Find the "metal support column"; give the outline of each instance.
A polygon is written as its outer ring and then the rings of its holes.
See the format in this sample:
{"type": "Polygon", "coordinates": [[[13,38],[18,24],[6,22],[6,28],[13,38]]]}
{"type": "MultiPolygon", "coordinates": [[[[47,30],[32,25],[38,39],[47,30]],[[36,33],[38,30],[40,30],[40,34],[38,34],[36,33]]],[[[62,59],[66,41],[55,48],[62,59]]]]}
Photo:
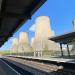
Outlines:
{"type": "Polygon", "coordinates": [[[70,53],[68,44],[67,43],[67,48],[68,56],[70,56],[70,53]]]}
{"type": "Polygon", "coordinates": [[[62,57],[63,55],[63,53],[62,44],[60,43],[61,55],[62,57]]]}

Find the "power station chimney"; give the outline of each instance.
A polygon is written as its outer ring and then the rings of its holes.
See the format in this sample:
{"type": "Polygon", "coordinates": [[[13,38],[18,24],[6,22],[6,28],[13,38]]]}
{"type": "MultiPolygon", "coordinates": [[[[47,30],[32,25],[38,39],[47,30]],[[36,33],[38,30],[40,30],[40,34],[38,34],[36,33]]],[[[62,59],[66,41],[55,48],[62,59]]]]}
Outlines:
{"type": "Polygon", "coordinates": [[[13,52],[18,52],[18,38],[14,38],[12,42],[12,48],[13,52]]]}
{"type": "Polygon", "coordinates": [[[28,44],[29,43],[28,38],[28,33],[26,32],[21,32],[19,38],[19,43],[21,44],[23,44],[27,43],[28,44]]]}
{"type": "Polygon", "coordinates": [[[73,21],[73,31],[75,31],[75,18],[73,21]]]}

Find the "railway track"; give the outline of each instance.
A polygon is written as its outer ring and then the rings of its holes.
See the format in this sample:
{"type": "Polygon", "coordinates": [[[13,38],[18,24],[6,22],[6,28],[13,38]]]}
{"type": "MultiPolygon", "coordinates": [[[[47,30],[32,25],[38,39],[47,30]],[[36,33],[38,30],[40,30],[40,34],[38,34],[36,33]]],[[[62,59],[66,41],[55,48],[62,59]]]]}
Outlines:
{"type": "Polygon", "coordinates": [[[35,75],[21,68],[20,67],[13,64],[3,59],[1,59],[1,60],[14,70],[14,71],[18,73],[18,75],[35,75]]]}
{"type": "MultiPolygon", "coordinates": [[[[22,64],[29,65],[29,66],[34,67],[35,66],[35,68],[39,69],[40,68],[40,69],[45,71],[47,70],[48,73],[42,74],[42,75],[75,75],[75,69],[74,69],[74,65],[72,64],[72,66],[66,63],[66,64],[63,64],[63,63],[54,63],[54,62],[53,63],[52,62],[50,63],[49,61],[47,62],[45,61],[45,62],[44,61],[34,61],[34,60],[30,60],[28,59],[27,61],[26,59],[21,59],[21,58],[12,58],[20,63],[22,63],[22,64]],[[25,63],[22,62],[24,61],[25,63]],[[29,64],[31,64],[30,66],[29,64]],[[45,69],[47,69],[45,70],[45,69]],[[71,67],[70,67],[71,66],[71,67]],[[72,67],[73,67],[73,68],[72,67]]],[[[24,69],[11,63],[11,62],[9,62],[7,60],[4,59],[2,59],[5,62],[10,65],[12,68],[14,68],[16,71],[18,71],[21,75],[39,75],[39,74],[33,74],[24,70],[24,69]],[[26,73],[28,73],[26,74],[26,73]]],[[[14,62],[16,62],[14,61],[14,62]]],[[[40,75],[41,75],[41,74],[40,75]]]]}
{"type": "Polygon", "coordinates": [[[0,75],[19,75],[19,73],[12,68],[10,66],[0,59],[0,75]]]}
{"type": "MultiPolygon", "coordinates": [[[[20,57],[20,58],[16,58],[17,60],[22,59],[20,60],[21,61],[21,60],[25,60],[31,62],[29,64],[32,62],[32,63],[34,63],[34,66],[35,64],[38,65],[37,67],[42,66],[41,68],[43,67],[44,68],[50,67],[48,68],[49,71],[48,72],[50,71],[49,75],[75,75],[75,64],[72,64],[72,63],[63,63],[63,62],[58,63],[53,61],[44,61],[44,60],[37,60],[35,59],[34,61],[33,59],[25,59],[20,57]],[[44,65],[39,65],[43,63],[44,65]],[[36,63],[40,63],[40,64],[36,64],[36,63]],[[44,65],[47,65],[47,66],[44,66],[44,65]],[[35,62],[35,63],[34,62],[35,62]]],[[[28,63],[28,62],[27,63],[28,63]]],[[[32,64],[33,65],[33,64],[32,64]]]]}

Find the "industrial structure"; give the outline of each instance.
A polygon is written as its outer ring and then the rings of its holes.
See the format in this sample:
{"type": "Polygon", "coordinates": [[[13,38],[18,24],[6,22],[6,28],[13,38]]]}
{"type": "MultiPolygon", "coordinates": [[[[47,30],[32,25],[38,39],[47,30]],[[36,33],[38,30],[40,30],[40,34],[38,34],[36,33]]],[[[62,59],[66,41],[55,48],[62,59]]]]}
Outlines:
{"type": "Polygon", "coordinates": [[[73,31],[72,32],[63,34],[64,35],[56,36],[48,39],[54,41],[60,44],[61,56],[64,56],[64,54],[63,51],[64,53],[62,45],[65,44],[66,46],[67,55],[70,56],[71,56],[70,52],[71,54],[71,51],[75,51],[75,20],[73,20],[73,31]],[[71,49],[70,47],[69,44],[70,45],[72,45],[71,49]]]}
{"type": "Polygon", "coordinates": [[[53,36],[54,34],[51,28],[51,25],[50,20],[48,16],[41,16],[37,18],[35,24],[35,36],[31,39],[31,43],[29,43],[29,37],[27,32],[21,32],[19,36],[18,48],[18,52],[20,53],[24,53],[25,51],[25,53],[30,52],[34,52],[34,56],[39,56],[37,57],[42,56],[42,52],[45,51],[50,51],[48,52],[55,51],[60,51],[59,44],[54,42],[55,41],[48,40],[48,38],[53,36]]]}
{"type": "Polygon", "coordinates": [[[31,52],[32,50],[32,49],[29,43],[28,34],[27,32],[21,32],[19,36],[19,52],[23,53],[24,52],[31,52]]]}
{"type": "Polygon", "coordinates": [[[51,23],[49,17],[47,16],[41,16],[37,18],[35,22],[36,28],[35,26],[35,31],[34,44],[33,48],[34,50],[34,55],[35,57],[37,53],[39,55],[37,56],[42,56],[42,50],[43,52],[46,47],[49,51],[52,50],[59,50],[59,44],[56,43],[50,40],[50,41],[47,39],[53,35],[51,27],[51,23]]]}
{"type": "Polygon", "coordinates": [[[11,51],[12,49],[11,53],[18,53],[18,49],[19,43],[17,38],[14,38],[12,41],[12,47],[11,51]]]}

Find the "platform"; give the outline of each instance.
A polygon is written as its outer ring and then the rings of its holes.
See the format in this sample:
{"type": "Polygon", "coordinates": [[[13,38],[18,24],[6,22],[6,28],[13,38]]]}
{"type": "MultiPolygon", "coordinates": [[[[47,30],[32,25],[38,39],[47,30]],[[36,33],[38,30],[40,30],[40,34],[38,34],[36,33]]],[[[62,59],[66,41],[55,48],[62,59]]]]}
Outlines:
{"type": "MultiPolygon", "coordinates": [[[[14,57],[24,58],[27,59],[31,59],[36,60],[34,59],[39,60],[50,61],[54,61],[58,63],[62,62],[67,63],[65,62],[70,63],[75,63],[75,59],[73,58],[66,58],[54,57],[44,58],[46,57],[35,57],[31,56],[33,57],[29,56],[15,56],[17,55],[13,56],[14,57]]],[[[12,56],[11,54],[10,56],[12,56]]]]}

